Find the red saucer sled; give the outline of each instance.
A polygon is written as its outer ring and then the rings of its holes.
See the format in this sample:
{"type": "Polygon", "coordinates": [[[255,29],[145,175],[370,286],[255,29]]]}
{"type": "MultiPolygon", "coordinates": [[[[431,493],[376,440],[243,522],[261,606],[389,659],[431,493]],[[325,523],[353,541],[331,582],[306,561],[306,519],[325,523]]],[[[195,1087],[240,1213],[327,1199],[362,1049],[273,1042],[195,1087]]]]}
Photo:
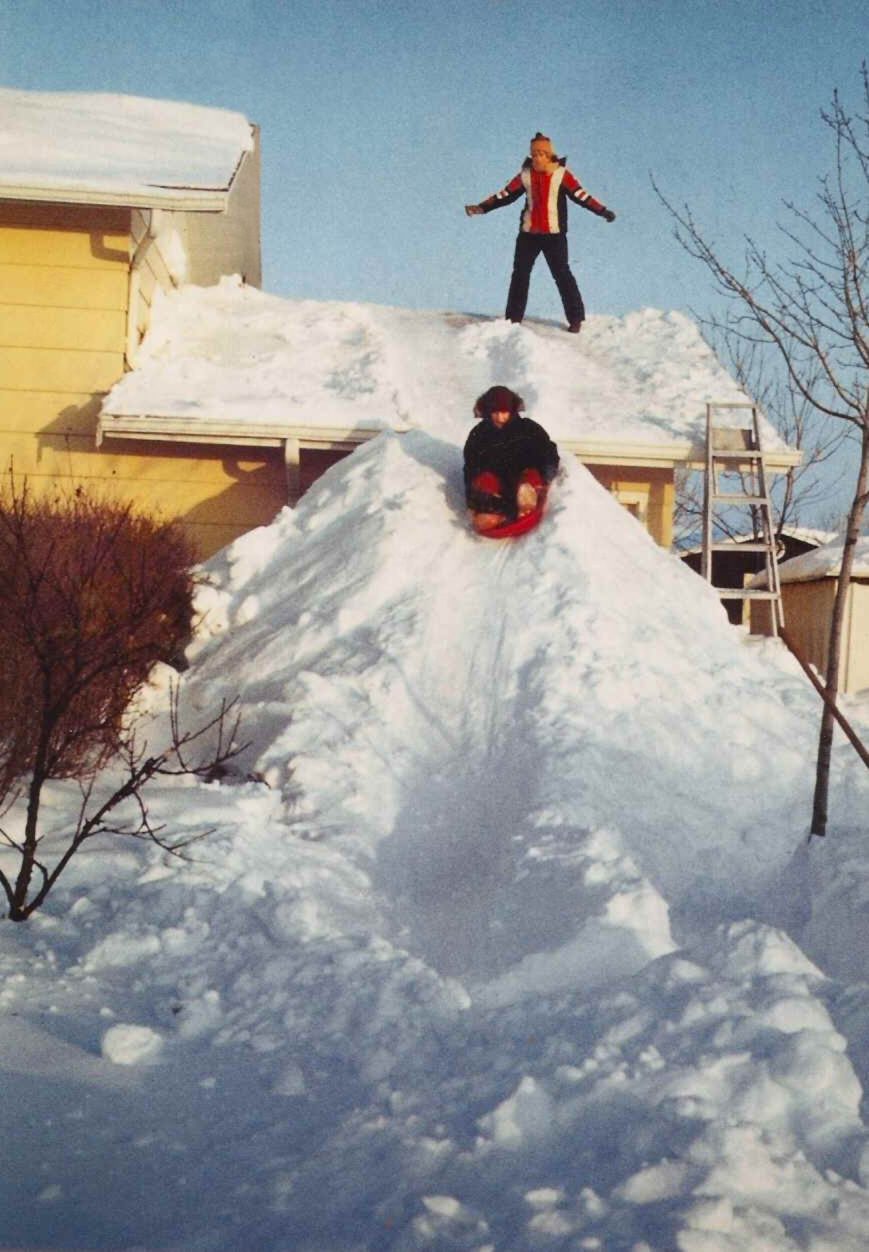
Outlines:
{"type": "Polygon", "coordinates": [[[544,515],[548,490],[546,486],[542,486],[538,491],[537,503],[534,509],[528,513],[511,520],[507,520],[493,527],[482,529],[478,528],[475,521],[475,515],[471,513],[471,521],[476,533],[484,538],[499,539],[518,537],[535,529],[544,515]]]}

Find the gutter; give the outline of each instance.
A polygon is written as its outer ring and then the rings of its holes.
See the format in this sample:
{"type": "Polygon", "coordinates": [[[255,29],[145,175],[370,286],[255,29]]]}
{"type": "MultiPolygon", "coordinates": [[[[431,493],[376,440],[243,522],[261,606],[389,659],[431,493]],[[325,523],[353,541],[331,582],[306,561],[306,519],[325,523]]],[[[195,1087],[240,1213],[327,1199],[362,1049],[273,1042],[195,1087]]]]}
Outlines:
{"type": "Polygon", "coordinates": [[[178,211],[215,213],[226,211],[229,189],[162,188],[156,187],[150,190],[118,192],[72,187],[66,188],[3,184],[0,188],[0,200],[6,200],[98,206],[138,208],[161,208],[178,211]]]}
{"type": "MultiPolygon", "coordinates": [[[[0,200],[5,200],[148,209],[159,208],[176,211],[213,213],[226,211],[230,194],[240,169],[248,155],[255,150],[255,145],[250,149],[242,150],[226,187],[204,187],[156,184],[141,186],[136,189],[118,190],[80,186],[71,182],[67,185],[39,185],[0,183],[0,200]]],[[[252,136],[256,128],[251,124],[252,136]]]]}
{"type": "Polygon", "coordinates": [[[259,447],[281,447],[289,441],[299,441],[307,448],[336,448],[349,450],[389,430],[398,433],[410,427],[336,427],[310,426],[280,422],[259,422],[255,424],[211,419],[190,419],[144,415],[113,415],[102,411],[98,418],[96,435],[97,447],[106,439],[138,439],[167,443],[180,443],[208,445],[222,444],[259,447]]]}

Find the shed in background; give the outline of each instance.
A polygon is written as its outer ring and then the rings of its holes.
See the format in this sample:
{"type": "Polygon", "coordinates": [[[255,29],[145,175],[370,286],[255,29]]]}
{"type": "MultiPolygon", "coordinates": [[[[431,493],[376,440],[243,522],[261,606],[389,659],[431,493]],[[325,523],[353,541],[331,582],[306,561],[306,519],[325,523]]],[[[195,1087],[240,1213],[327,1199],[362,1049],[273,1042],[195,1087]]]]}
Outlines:
{"type": "MultiPolygon", "coordinates": [[[[755,537],[751,535],[735,537],[733,548],[725,552],[715,550],[711,555],[711,582],[716,587],[739,588],[747,585],[766,567],[764,554],[746,550],[739,545],[752,543],[755,537]]],[[[791,559],[813,551],[836,537],[833,533],[797,527],[785,527],[777,537],[777,558],[780,567],[791,559]]],[[[749,619],[749,602],[744,600],[726,599],[723,603],[731,623],[736,625],[747,624],[749,619]]],[[[699,575],[702,567],[702,547],[695,546],[679,552],[680,559],[699,575]]],[[[763,608],[762,602],[758,602],[757,608],[763,608]]],[[[767,633],[755,629],[755,633],[767,633]]]]}
{"type": "MultiPolygon", "coordinates": [[[[830,635],[830,620],[842,561],[843,541],[841,536],[834,541],[804,555],[785,562],[780,566],[785,627],[801,655],[823,675],[826,669],[830,635]]],[[[869,688],[869,535],[858,540],[852,577],[848,591],[843,629],[839,690],[851,694],[869,688]]],[[[752,633],[769,633],[768,608],[763,602],[753,602],[752,607],[752,633]]],[[[762,584],[764,575],[756,583],[762,584]]]]}

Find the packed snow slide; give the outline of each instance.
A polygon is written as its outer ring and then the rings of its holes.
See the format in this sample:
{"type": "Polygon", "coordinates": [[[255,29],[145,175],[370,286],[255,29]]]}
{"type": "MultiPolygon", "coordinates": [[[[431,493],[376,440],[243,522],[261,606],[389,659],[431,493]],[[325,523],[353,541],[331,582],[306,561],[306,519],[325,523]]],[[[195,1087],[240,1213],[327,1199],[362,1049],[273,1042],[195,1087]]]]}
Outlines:
{"type": "MultiPolygon", "coordinates": [[[[101,850],[59,885],[51,911],[0,951],[0,1010],[23,1019],[11,1038],[64,1040],[65,1075],[22,1064],[2,1074],[15,1107],[28,1110],[0,1157],[2,1236],[10,1245],[266,1252],[576,1252],[862,1251],[869,1222],[869,1151],[859,1075],[869,1053],[865,988],[829,977],[799,944],[803,934],[832,954],[846,884],[866,883],[866,779],[836,756],[836,873],[805,842],[816,697],[778,644],[750,644],[731,627],[711,590],[649,537],[577,463],[565,464],[539,528],[514,543],[484,543],[466,526],[459,445],[418,431],[380,436],[324,475],[297,508],[238,541],[209,564],[200,603],[204,616],[182,689],[188,717],[240,693],[247,751],[222,783],[167,785],[153,796],[153,817],[189,834],[211,830],[189,864],[140,845],[101,850]]],[[[848,936],[860,947],[859,909],[848,936]]],[[[56,788],[57,813],[74,797],[56,788]]]]}
{"type": "MultiPolygon", "coordinates": [[[[809,705],[800,676],[776,673],[728,627],[715,593],[652,542],[580,465],[566,464],[539,529],[513,544],[485,544],[467,531],[461,499],[460,453],[456,446],[421,432],[381,436],[327,475],[301,504],[266,530],[243,537],[211,568],[213,640],[201,642],[191,686],[242,687],[254,739],[244,764],[290,796],[299,825],[311,834],[347,837],[381,876],[399,871],[422,891],[420,876],[443,874],[452,847],[459,853],[461,887],[471,860],[492,889],[475,908],[511,934],[523,924],[508,902],[518,864],[538,845],[571,848],[589,832],[605,830],[651,885],[681,911],[701,892],[723,917],[749,894],[762,898],[768,881],[795,849],[806,804],[811,731],[800,712],[809,705]],[[766,767],[771,752],[779,763],[773,777],[766,767]],[[277,689],[283,714],[272,714],[277,689]]],[[[450,884],[441,881],[433,893],[448,898],[450,884]]]]}

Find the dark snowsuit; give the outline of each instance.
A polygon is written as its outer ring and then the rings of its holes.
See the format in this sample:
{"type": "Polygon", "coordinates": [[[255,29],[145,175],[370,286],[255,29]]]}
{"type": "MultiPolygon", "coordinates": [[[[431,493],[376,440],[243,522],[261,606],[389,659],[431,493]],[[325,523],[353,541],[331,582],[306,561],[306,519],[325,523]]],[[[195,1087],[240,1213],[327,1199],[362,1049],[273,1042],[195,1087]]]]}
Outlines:
{"type": "Polygon", "coordinates": [[[523,472],[536,469],[545,484],[551,481],[560,465],[557,447],[542,426],[528,418],[514,415],[502,428],[495,426],[487,416],[483,417],[470,433],[464,447],[464,479],[467,504],[474,512],[498,512],[513,520],[517,516],[516,494],[523,472]],[[480,490],[474,481],[482,474],[495,474],[502,490],[496,495],[480,490]]]}

